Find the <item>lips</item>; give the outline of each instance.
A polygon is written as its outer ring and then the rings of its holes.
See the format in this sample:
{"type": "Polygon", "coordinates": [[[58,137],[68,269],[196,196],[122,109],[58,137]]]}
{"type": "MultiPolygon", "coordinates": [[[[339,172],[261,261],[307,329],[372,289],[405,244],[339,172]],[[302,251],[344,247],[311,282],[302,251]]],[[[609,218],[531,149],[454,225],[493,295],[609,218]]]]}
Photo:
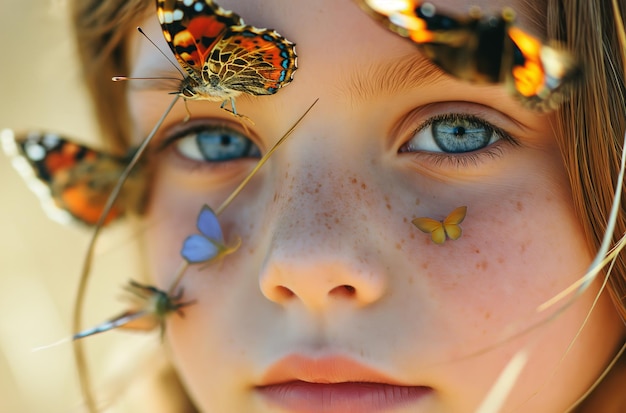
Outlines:
{"type": "Polygon", "coordinates": [[[338,357],[310,358],[298,355],[294,355],[282,359],[268,370],[261,380],[262,385],[255,387],[259,394],[270,404],[282,408],[284,412],[303,413],[374,413],[391,412],[393,409],[419,402],[433,392],[432,388],[425,386],[413,386],[404,384],[376,370],[348,358],[338,357]]]}

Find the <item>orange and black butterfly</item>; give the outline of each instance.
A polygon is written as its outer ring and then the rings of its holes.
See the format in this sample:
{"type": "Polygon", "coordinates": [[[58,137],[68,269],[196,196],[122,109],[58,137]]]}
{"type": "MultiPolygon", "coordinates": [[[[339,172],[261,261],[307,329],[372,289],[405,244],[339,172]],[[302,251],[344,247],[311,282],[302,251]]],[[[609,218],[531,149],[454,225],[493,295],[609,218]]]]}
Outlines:
{"type": "MultiPolygon", "coordinates": [[[[130,157],[107,154],[73,142],[59,134],[44,132],[33,132],[16,135],[11,129],[0,130],[0,137],[4,151],[11,157],[14,166],[26,181],[29,186],[39,197],[43,207],[50,217],[61,223],[80,222],[89,226],[94,226],[102,214],[110,193],[128,164],[130,157]]],[[[105,225],[122,216],[130,210],[140,211],[143,201],[143,174],[137,170],[127,180],[118,199],[105,220],[105,225]]]]}
{"type": "Polygon", "coordinates": [[[462,234],[462,230],[460,225],[465,218],[467,211],[467,206],[462,206],[453,210],[442,222],[428,217],[423,217],[415,218],[412,222],[415,226],[423,232],[430,234],[433,242],[437,244],[443,244],[447,239],[456,240],[460,238],[462,234]]]}
{"type": "Polygon", "coordinates": [[[544,44],[515,25],[515,13],[507,7],[499,16],[484,16],[475,8],[468,16],[454,17],[438,12],[433,4],[417,0],[356,0],[360,7],[381,24],[395,33],[412,41],[424,55],[448,73],[460,79],[476,83],[504,83],[509,91],[526,106],[534,110],[545,111],[557,108],[561,102],[567,98],[573,81],[580,77],[581,70],[575,59],[567,52],[557,47],[544,44]]]}
{"type": "Polygon", "coordinates": [[[187,75],[180,86],[179,94],[186,99],[196,99],[222,102],[222,108],[230,101],[233,113],[237,114],[234,98],[244,93],[257,96],[274,94],[292,81],[297,67],[297,58],[294,44],[273,30],[253,27],[245,24],[242,18],[234,12],[223,9],[213,1],[205,0],[156,0],[158,17],[164,37],[180,65],[187,75]]]}

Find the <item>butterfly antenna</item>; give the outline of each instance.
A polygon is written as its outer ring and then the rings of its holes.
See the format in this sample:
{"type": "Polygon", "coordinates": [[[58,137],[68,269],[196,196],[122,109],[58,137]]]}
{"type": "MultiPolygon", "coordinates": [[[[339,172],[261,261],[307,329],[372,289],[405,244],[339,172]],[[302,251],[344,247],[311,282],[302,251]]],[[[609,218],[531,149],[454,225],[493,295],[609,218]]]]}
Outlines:
{"type": "Polygon", "coordinates": [[[173,80],[180,81],[180,79],[178,78],[164,77],[136,77],[118,76],[114,76],[111,80],[116,82],[118,81],[139,80],[173,80]]]}
{"type": "Polygon", "coordinates": [[[171,59],[168,55],[164,53],[164,51],[151,40],[143,30],[141,27],[137,27],[137,29],[154,47],[170,62],[181,75],[184,79],[187,76],[183,73],[178,64],[171,60],[171,59]]]}

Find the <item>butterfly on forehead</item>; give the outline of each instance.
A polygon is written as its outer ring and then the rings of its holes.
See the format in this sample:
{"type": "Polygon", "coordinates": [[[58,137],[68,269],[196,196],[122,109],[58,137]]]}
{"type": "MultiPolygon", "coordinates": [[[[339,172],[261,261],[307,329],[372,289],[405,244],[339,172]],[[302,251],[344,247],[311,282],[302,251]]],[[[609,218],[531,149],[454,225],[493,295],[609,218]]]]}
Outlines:
{"type": "Polygon", "coordinates": [[[507,7],[499,16],[484,16],[475,8],[466,16],[454,17],[438,12],[433,4],[416,0],[355,0],[368,14],[391,31],[412,41],[426,57],[446,72],[460,79],[481,84],[504,83],[510,93],[526,107],[540,111],[555,110],[568,96],[573,82],[580,77],[581,70],[575,59],[567,52],[555,46],[548,46],[515,25],[515,12],[507,7]]]}
{"type": "Polygon", "coordinates": [[[271,95],[291,82],[297,67],[297,58],[294,44],[273,30],[261,29],[245,24],[242,18],[233,12],[225,10],[211,0],[157,0],[157,14],[164,36],[176,59],[187,75],[180,86],[179,94],[185,99],[194,100],[222,101],[222,109],[230,101],[233,113],[237,114],[234,98],[244,93],[252,95],[271,95]]]}
{"type": "MultiPolygon", "coordinates": [[[[67,138],[55,133],[34,131],[17,135],[10,129],[0,131],[1,142],[5,153],[11,157],[14,166],[41,200],[43,208],[51,218],[61,223],[78,222],[91,226],[95,226],[103,212],[110,193],[129,162],[130,156],[117,156],[95,150],[84,145],[78,144],[67,138]]],[[[113,207],[104,222],[108,224],[131,210],[137,212],[142,209],[144,200],[144,183],[145,175],[141,169],[130,175],[113,207]]]]}

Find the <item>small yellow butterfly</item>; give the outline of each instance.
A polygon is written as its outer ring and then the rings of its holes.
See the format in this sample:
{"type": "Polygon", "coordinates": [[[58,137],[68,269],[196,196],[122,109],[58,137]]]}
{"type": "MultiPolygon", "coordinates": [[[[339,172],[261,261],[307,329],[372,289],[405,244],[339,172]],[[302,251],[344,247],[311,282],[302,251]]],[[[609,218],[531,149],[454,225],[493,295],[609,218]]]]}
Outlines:
{"type": "Polygon", "coordinates": [[[443,244],[447,238],[454,240],[460,238],[462,234],[462,230],[459,224],[464,220],[467,210],[467,206],[462,206],[453,210],[442,222],[428,217],[422,217],[416,218],[411,222],[424,233],[430,233],[432,241],[437,244],[443,244]]]}

